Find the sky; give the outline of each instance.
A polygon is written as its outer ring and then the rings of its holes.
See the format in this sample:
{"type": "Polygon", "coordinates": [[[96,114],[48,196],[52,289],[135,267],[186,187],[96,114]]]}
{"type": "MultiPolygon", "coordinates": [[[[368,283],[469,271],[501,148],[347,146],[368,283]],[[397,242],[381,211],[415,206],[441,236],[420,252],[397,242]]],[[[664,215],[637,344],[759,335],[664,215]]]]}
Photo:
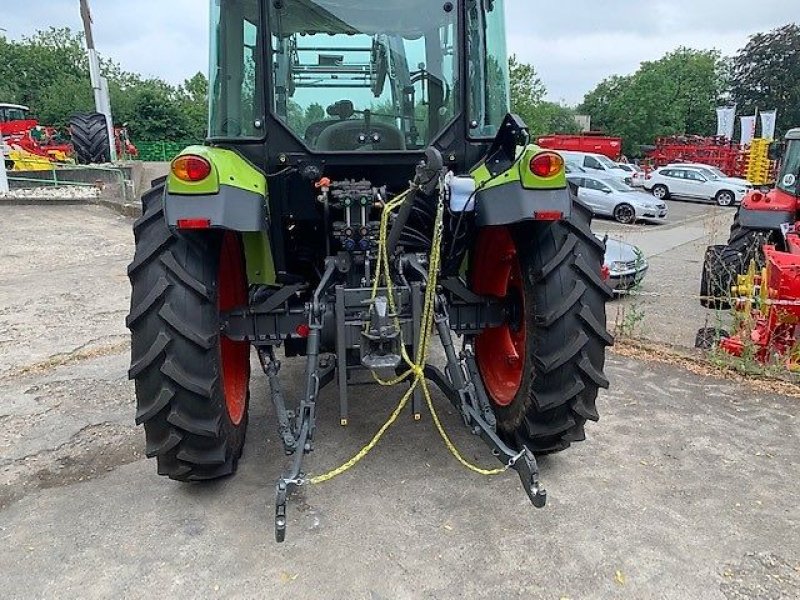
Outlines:
{"type": "MultiPolygon", "coordinates": [[[[523,62],[534,64],[548,90],[548,99],[575,105],[605,77],[634,72],[641,61],[656,59],[681,45],[699,49],[716,48],[729,56],[745,45],[750,34],[775,28],[799,18],[797,0],[601,0],[506,0],[509,50],[523,62]]],[[[178,83],[200,71],[207,72],[208,0],[90,0],[94,16],[96,45],[101,53],[119,62],[124,69],[178,83]]],[[[35,0],[31,2],[2,0],[5,5],[0,13],[0,27],[10,39],[17,39],[49,26],[81,28],[77,0],[35,0]]]]}

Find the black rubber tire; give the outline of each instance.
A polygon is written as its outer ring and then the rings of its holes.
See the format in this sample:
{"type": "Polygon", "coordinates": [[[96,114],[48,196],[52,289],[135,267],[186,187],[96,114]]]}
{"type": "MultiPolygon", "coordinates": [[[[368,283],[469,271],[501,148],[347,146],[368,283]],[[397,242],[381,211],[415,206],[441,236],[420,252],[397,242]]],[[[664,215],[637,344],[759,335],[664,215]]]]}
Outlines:
{"type": "Polygon", "coordinates": [[[710,327],[705,327],[698,330],[695,342],[695,348],[708,351],[712,350],[717,345],[719,341],[730,337],[730,334],[726,330],[710,327]]]}
{"type": "Polygon", "coordinates": [[[615,207],[613,213],[614,219],[618,222],[624,224],[632,224],[636,222],[636,213],[634,207],[628,204],[624,203],[615,207]]]}
{"type": "Polygon", "coordinates": [[[110,145],[105,116],[99,112],[73,115],[70,121],[71,139],[78,164],[106,163],[110,161],[110,145]]]}
{"type": "MultiPolygon", "coordinates": [[[[132,341],[132,361],[129,377],[135,381],[137,405],[136,423],[144,425],[146,437],[146,456],[158,458],[158,474],[182,481],[213,479],[234,473],[243,448],[247,426],[249,387],[245,397],[245,411],[239,425],[233,423],[226,407],[221,375],[220,326],[216,289],[222,236],[220,232],[172,233],[166,225],[163,207],[163,180],[143,196],[143,215],[134,225],[136,245],[135,257],[128,270],[132,288],[131,312],[127,319],[132,341]]],[[[247,381],[250,374],[248,360],[247,381]]]]}
{"type": "Polygon", "coordinates": [[[743,263],[743,257],[735,248],[724,245],[715,245],[707,248],[701,277],[700,294],[700,304],[706,308],[714,310],[726,310],[731,308],[732,287],[736,285],[737,275],[743,274],[747,270],[749,262],[743,263]]]}
{"type": "Polygon", "coordinates": [[[592,210],[579,201],[573,201],[573,215],[566,221],[547,223],[524,223],[513,226],[512,233],[519,255],[524,281],[525,307],[524,323],[527,330],[527,347],[522,384],[510,406],[494,406],[499,430],[506,441],[519,449],[523,444],[537,455],[558,452],[585,438],[584,426],[587,420],[598,421],[596,399],[599,388],[608,388],[609,382],[604,374],[605,348],[613,344],[613,338],[606,329],[606,302],[612,298],[611,290],[602,279],[601,270],[604,260],[604,245],[590,230],[592,210]]]}
{"type": "Polygon", "coordinates": [[[653,186],[652,191],[653,195],[657,198],[663,200],[670,198],[670,194],[669,190],[666,185],[660,184],[656,184],[658,185],[653,186]],[[656,190],[661,189],[664,191],[664,195],[660,197],[656,195],[656,190]]]}
{"type": "Polygon", "coordinates": [[[757,230],[746,227],[741,224],[739,212],[737,210],[730,232],[728,246],[738,252],[742,257],[743,270],[740,274],[747,270],[751,259],[755,259],[757,268],[764,268],[766,261],[763,251],[763,244],[775,244],[779,249],[783,249],[782,236],[780,230],[757,230]]]}

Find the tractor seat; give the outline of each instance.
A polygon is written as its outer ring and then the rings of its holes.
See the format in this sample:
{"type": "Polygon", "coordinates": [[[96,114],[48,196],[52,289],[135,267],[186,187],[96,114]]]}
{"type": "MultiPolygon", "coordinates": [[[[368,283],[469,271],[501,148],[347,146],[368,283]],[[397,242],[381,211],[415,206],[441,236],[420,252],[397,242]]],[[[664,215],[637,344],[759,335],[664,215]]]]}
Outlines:
{"type": "Polygon", "coordinates": [[[323,129],[316,141],[315,149],[322,151],[352,151],[367,150],[401,151],[406,149],[404,134],[395,126],[385,123],[373,121],[367,131],[365,121],[361,119],[349,119],[334,123],[323,129]],[[371,142],[374,134],[380,135],[380,141],[376,143],[371,142]],[[366,143],[358,138],[363,134],[367,134],[367,139],[366,143]]]}

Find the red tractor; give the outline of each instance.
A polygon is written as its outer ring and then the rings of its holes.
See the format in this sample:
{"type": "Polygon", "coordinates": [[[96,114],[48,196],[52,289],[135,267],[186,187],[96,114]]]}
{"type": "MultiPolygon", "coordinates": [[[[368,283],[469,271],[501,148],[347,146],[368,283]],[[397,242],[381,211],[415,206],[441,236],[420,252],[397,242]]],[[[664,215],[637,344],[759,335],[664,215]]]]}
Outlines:
{"type": "MultiPolygon", "coordinates": [[[[727,245],[708,247],[701,282],[701,303],[708,308],[728,308],[732,306],[737,310],[737,330],[733,336],[722,335],[721,347],[734,355],[742,355],[748,340],[755,345],[755,356],[764,363],[776,355],[785,356],[790,365],[798,366],[797,345],[800,314],[800,127],[787,132],[784,145],[774,144],[770,158],[783,159],[776,187],[767,193],[755,190],[746,196],[735,218],[727,245]]],[[[698,334],[698,345],[707,346],[711,336],[706,329],[698,334]]]]}

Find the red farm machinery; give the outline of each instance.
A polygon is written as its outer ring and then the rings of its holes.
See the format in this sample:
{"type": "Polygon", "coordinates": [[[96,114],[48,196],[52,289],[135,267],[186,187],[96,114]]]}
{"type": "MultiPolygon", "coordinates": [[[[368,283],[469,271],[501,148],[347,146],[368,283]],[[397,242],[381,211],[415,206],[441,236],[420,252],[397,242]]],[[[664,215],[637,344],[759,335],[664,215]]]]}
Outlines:
{"type": "Polygon", "coordinates": [[[620,160],[622,153],[622,139],[618,137],[611,137],[598,133],[589,133],[575,135],[561,134],[544,136],[537,139],[537,143],[540,147],[555,150],[591,153],[603,155],[614,161],[620,160]]]}
{"type": "Polygon", "coordinates": [[[645,147],[647,162],[651,168],[656,168],[677,163],[688,163],[709,165],[719,169],[729,176],[745,178],[756,185],[766,185],[774,182],[776,162],[769,159],[769,139],[755,139],[749,144],[743,147],[722,136],[679,135],[657,138],[655,146],[645,147]]]}
{"type": "Polygon", "coordinates": [[[731,335],[721,330],[703,329],[698,333],[698,345],[707,347],[717,343],[720,348],[735,356],[750,354],[761,363],[784,362],[790,370],[800,370],[800,190],[797,183],[800,178],[800,128],[791,130],[786,136],[785,146],[774,144],[771,159],[783,158],[776,185],[770,192],[753,191],[746,196],[734,220],[728,244],[708,247],[701,284],[701,302],[708,308],[734,308],[734,330],[731,335]]]}
{"type": "Polygon", "coordinates": [[[52,161],[66,161],[72,153],[72,145],[65,141],[58,130],[54,128],[40,126],[38,121],[30,116],[28,107],[15,104],[0,104],[0,130],[4,143],[3,152],[4,158],[10,170],[35,170],[43,168],[49,169],[52,161]]]}
{"type": "MultiPolygon", "coordinates": [[[[30,109],[26,106],[15,104],[0,104],[0,132],[4,142],[3,153],[7,168],[15,171],[46,170],[53,168],[53,163],[73,163],[86,164],[107,162],[111,159],[105,117],[101,113],[78,114],[73,116],[67,131],[62,131],[55,127],[40,125],[39,121],[31,116],[30,109]]],[[[117,156],[134,158],[139,155],[136,147],[132,144],[124,127],[113,128],[117,156]]]]}

